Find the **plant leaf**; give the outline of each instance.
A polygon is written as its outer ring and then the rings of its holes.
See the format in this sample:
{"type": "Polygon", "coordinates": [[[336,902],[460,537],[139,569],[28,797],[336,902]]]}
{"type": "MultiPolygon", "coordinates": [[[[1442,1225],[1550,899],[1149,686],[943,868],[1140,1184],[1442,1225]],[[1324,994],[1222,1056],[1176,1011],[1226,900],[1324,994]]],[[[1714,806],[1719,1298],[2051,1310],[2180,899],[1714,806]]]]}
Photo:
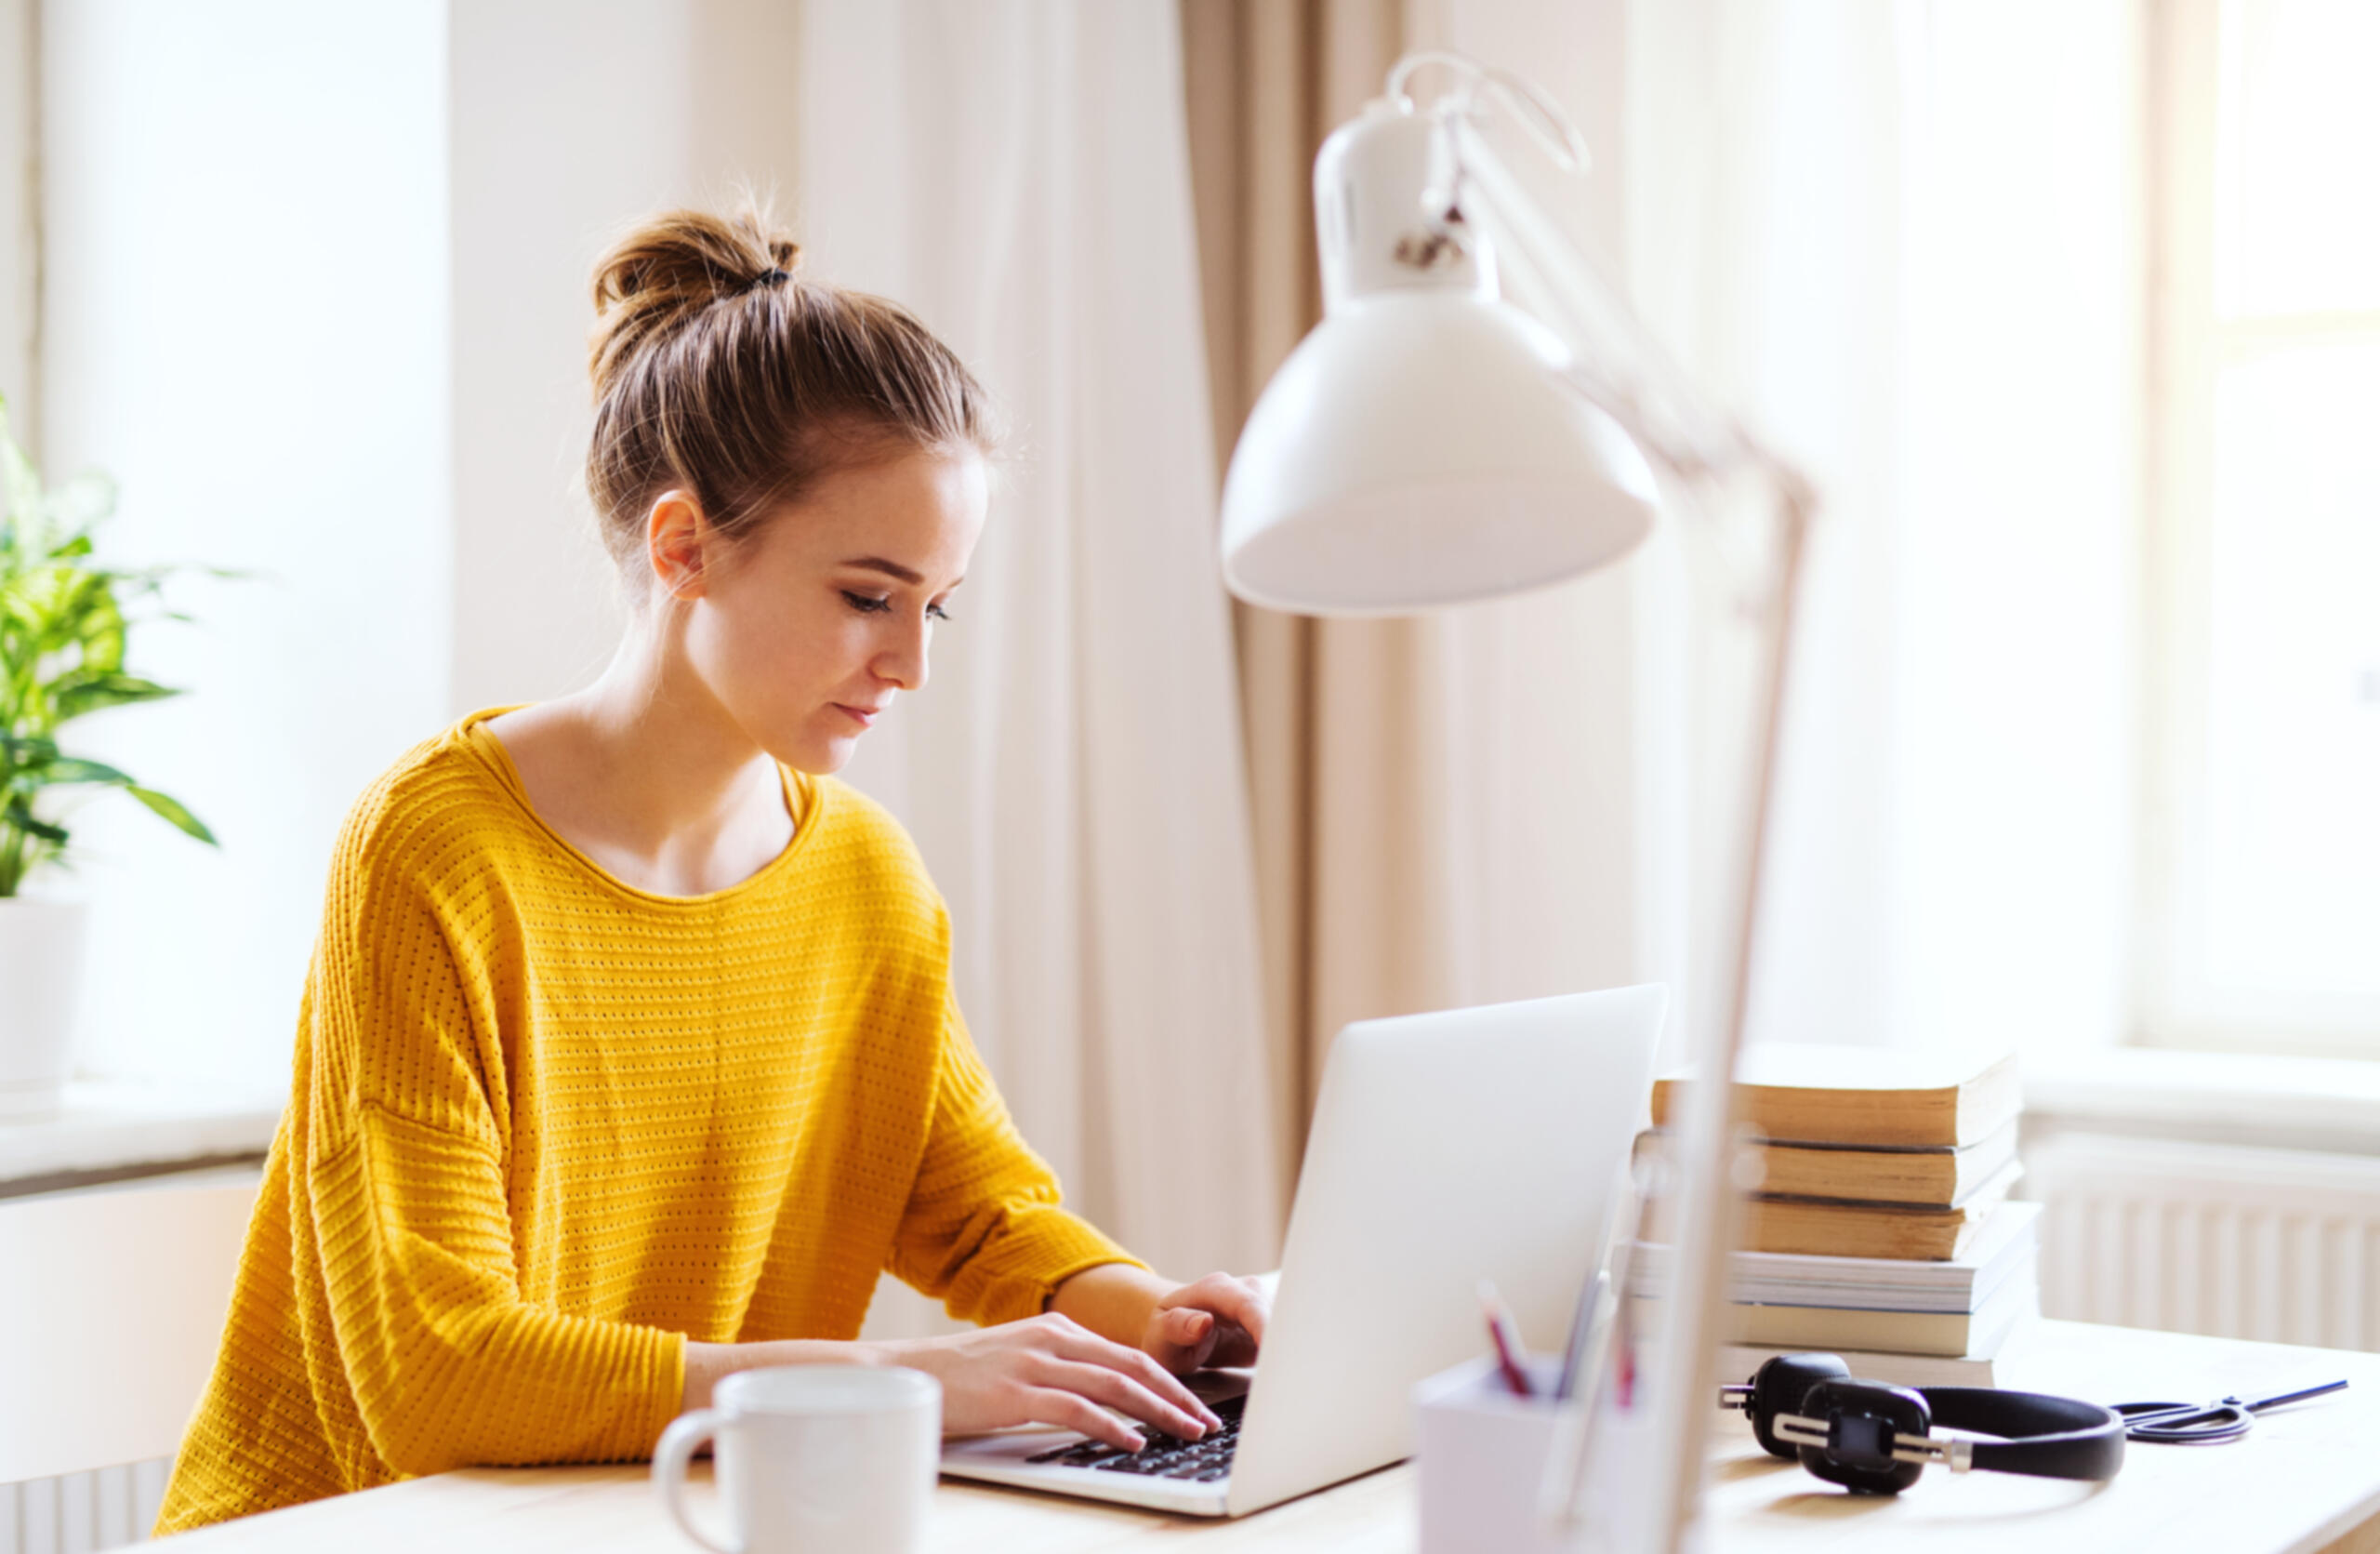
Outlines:
{"type": "Polygon", "coordinates": [[[60,724],[87,713],[117,706],[172,697],[184,692],[115,671],[78,671],[61,678],[53,688],[55,717],[60,724]]]}
{"type": "Polygon", "coordinates": [[[113,767],[84,759],[60,756],[33,769],[32,775],[36,782],[51,785],[80,783],[102,783],[128,787],[133,784],[129,776],[113,767]]]}
{"type": "Polygon", "coordinates": [[[111,672],[121,671],[126,646],[126,622],[112,590],[112,576],[99,572],[74,572],[60,567],[62,579],[55,605],[50,640],[46,644],[52,651],[80,650],[79,668],[85,671],[111,672]]]}
{"type": "Polygon", "coordinates": [[[116,486],[103,472],[85,473],[46,491],[35,464],[10,432],[6,398],[0,398],[0,895],[11,894],[29,870],[58,861],[69,840],[66,827],[35,816],[35,802],[46,790],[63,785],[120,786],[157,816],[195,840],[218,845],[213,832],[177,800],[134,783],[128,775],[106,764],[61,755],[50,734],[63,723],[103,709],[178,696],[178,690],[125,671],[126,641],[129,625],[180,612],[166,609],[165,580],[195,571],[222,579],[253,576],[223,569],[168,566],[128,568],[99,564],[90,534],[116,507],[116,486]]]}
{"type": "Polygon", "coordinates": [[[134,798],[192,838],[211,845],[218,845],[218,840],[206,826],[177,801],[163,793],[131,784],[125,790],[134,798]]]}
{"type": "Polygon", "coordinates": [[[62,827],[34,817],[20,805],[11,805],[2,822],[59,846],[63,846],[69,842],[69,832],[62,827]]]}

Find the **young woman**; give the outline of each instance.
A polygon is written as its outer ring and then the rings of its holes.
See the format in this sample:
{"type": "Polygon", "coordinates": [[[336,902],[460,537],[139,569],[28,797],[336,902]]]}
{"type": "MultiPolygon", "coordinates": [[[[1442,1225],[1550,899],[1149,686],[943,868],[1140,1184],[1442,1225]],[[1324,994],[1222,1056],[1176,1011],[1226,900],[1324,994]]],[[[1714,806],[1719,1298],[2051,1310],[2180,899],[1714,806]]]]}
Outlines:
{"type": "Polygon", "coordinates": [[[401,759],[356,804],[338,843],[298,1030],[293,1096],[270,1155],[217,1367],[176,1463],[158,1527],[164,1533],[459,1466],[637,1459],[724,1375],[752,1366],[827,1361],[914,1366],[939,1376],[951,1431],[1045,1420],[1131,1447],[1139,1437],[1108,1409],[1189,1438],[1215,1423],[1176,1373],[1252,1360],[1267,1313],[1245,1280],[1163,1281],[1060,1205],[1057,1181],[1014,1131],[952,999],[947,915],[909,840],[887,813],[832,777],[867,728],[927,679],[928,646],[985,523],[990,432],[982,392],[954,355],[897,305],[800,279],[797,248],[749,211],[733,220],[677,212],[632,232],[598,264],[588,490],[633,606],[618,655],[596,684],[552,703],[472,715],[401,759]],[[889,1269],[984,1329],[954,1338],[857,1342],[879,1270],[889,1269]]]}

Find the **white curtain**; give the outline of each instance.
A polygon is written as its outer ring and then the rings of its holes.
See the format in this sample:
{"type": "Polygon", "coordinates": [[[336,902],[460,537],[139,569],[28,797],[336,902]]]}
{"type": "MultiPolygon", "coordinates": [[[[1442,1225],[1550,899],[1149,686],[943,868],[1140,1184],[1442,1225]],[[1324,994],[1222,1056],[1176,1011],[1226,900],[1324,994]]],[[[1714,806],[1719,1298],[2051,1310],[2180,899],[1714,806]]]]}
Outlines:
{"type": "Polygon", "coordinates": [[[1025,1135],[1060,1169],[1074,1204],[1168,1273],[1269,1268],[1278,1252],[1281,1122],[1263,1028],[1249,826],[1227,605],[1214,547],[1215,473],[1198,297],[1176,13],[1169,0],[1057,6],[1029,0],[806,0],[799,85],[804,115],[799,186],[787,192],[814,272],[906,302],[972,364],[1009,418],[1008,450],[985,538],[934,648],[931,686],[867,741],[848,776],[893,807],[917,838],[954,914],[958,987],[972,1027],[1025,1135]]]}
{"type": "Polygon", "coordinates": [[[1629,0],[1628,268],[1639,305],[1712,389],[1815,478],[1822,498],[1797,649],[1754,1009],[1754,1037],[1912,1045],[1964,1036],[2016,1041],[2036,1053],[2115,1040],[2127,1021],[2138,388],[2137,8],[2109,0],[1629,0]]]}

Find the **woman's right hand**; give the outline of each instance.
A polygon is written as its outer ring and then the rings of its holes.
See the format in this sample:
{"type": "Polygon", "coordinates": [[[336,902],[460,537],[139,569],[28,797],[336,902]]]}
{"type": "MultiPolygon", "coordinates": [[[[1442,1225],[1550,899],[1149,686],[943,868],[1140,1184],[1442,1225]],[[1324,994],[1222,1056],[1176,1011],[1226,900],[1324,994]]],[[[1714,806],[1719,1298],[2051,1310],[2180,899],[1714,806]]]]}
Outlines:
{"type": "Polygon", "coordinates": [[[864,1341],[856,1347],[881,1363],[910,1367],[934,1375],[943,1387],[943,1429],[949,1434],[975,1433],[1025,1424],[1055,1425],[1077,1430],[1127,1451],[1138,1451],[1145,1441],[1110,1408],[1183,1439],[1197,1440],[1222,1422],[1175,1377],[1144,1351],[1108,1341],[1065,1317],[1052,1313],[951,1335],[914,1340],[864,1341]]]}

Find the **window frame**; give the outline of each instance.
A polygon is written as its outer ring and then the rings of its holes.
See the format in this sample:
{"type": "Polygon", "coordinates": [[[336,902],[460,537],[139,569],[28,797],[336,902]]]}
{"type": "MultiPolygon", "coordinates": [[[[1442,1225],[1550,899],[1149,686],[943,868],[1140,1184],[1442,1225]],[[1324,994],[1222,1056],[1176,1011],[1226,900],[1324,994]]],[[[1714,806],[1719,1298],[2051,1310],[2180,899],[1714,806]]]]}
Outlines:
{"type": "Polygon", "coordinates": [[[0,114],[0,394],[5,394],[19,441],[31,445],[38,431],[39,365],[41,160],[40,156],[39,14],[37,0],[0,0],[0,103],[7,106],[0,114]]]}
{"type": "Polygon", "coordinates": [[[2223,0],[2150,0],[2147,12],[2144,166],[2147,206],[2143,590],[2144,664],[2135,1037],[2140,1045],[2380,1058],[2380,995],[2232,991],[2212,986],[2202,976],[2208,865],[2203,852],[2208,783],[2206,696],[2210,661],[2217,374],[2225,364],[2281,347],[2380,340],[2380,309],[2227,320],[2220,315],[2217,226],[2223,0]]]}

